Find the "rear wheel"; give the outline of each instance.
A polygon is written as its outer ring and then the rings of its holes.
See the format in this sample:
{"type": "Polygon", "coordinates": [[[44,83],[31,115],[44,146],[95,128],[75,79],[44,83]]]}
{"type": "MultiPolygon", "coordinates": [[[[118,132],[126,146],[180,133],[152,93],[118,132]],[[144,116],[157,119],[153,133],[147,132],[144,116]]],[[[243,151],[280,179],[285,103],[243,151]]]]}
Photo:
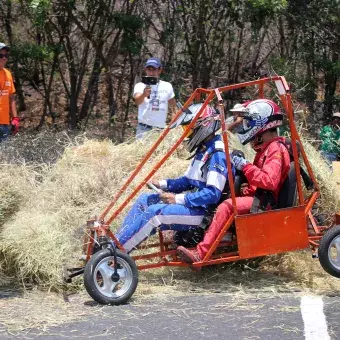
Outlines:
{"type": "Polygon", "coordinates": [[[85,266],[84,277],[84,284],[87,291],[92,298],[99,303],[104,304],[111,304],[115,305],[124,304],[132,296],[136,289],[138,282],[138,271],[135,263],[130,256],[116,249],[117,269],[117,274],[114,269],[115,260],[111,250],[109,249],[105,249],[94,254],[85,266]]]}
{"type": "Polygon", "coordinates": [[[321,239],[320,244],[318,251],[319,259],[321,265],[324,269],[327,272],[331,275],[335,277],[340,278],[340,225],[328,229],[321,239]]]}

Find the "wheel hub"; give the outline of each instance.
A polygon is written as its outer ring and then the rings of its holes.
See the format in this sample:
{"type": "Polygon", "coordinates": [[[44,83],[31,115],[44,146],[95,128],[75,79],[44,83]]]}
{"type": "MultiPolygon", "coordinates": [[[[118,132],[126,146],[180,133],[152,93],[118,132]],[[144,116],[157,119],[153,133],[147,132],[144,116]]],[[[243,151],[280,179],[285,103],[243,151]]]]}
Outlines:
{"type": "Polygon", "coordinates": [[[114,269],[115,258],[112,256],[105,258],[99,262],[94,271],[94,274],[97,279],[95,280],[95,284],[98,290],[102,294],[107,297],[113,298],[117,298],[123,295],[129,288],[132,283],[132,272],[130,267],[124,259],[120,258],[117,259],[117,270],[114,269]]]}
{"type": "Polygon", "coordinates": [[[118,282],[120,279],[120,274],[119,276],[118,272],[114,273],[111,275],[111,280],[114,282],[118,282]]]}
{"type": "Polygon", "coordinates": [[[333,239],[329,247],[329,252],[328,250],[329,258],[329,259],[333,266],[337,268],[338,269],[340,269],[340,236],[338,236],[333,239]]]}

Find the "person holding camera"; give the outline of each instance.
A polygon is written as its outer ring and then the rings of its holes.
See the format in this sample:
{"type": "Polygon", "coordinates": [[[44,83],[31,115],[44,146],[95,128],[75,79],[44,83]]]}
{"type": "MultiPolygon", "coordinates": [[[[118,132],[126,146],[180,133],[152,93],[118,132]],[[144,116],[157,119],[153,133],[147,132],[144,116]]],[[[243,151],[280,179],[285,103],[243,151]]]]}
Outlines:
{"type": "Polygon", "coordinates": [[[17,116],[17,112],[15,100],[15,89],[11,72],[7,69],[4,68],[8,60],[10,48],[4,43],[0,43],[0,142],[1,142],[7,139],[11,132],[15,135],[18,131],[19,127],[19,117],[17,116]]]}
{"type": "MultiPolygon", "coordinates": [[[[234,134],[238,133],[243,130],[243,125],[242,127],[243,120],[243,116],[247,111],[246,105],[244,104],[236,103],[233,108],[229,110],[233,115],[230,117],[226,119],[226,129],[232,133],[234,134]]],[[[248,104],[248,102],[245,103],[248,104]]]]}
{"type": "Polygon", "coordinates": [[[146,133],[154,129],[161,129],[165,128],[169,105],[172,110],[175,111],[176,105],[175,97],[172,85],[168,82],[160,80],[159,78],[163,70],[161,62],[158,58],[151,58],[146,61],[144,70],[147,77],[142,77],[142,82],[137,83],[134,88],[133,98],[138,108],[138,123],[136,133],[136,139],[140,139],[144,137],[146,133]]]}

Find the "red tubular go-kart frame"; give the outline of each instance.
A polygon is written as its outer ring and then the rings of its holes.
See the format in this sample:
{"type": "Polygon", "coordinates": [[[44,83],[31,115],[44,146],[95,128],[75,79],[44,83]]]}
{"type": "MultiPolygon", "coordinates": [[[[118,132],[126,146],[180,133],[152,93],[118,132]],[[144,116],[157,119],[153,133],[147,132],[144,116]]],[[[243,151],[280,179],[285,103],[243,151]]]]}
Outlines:
{"type": "MultiPolygon", "coordinates": [[[[90,259],[95,242],[94,238],[95,232],[98,239],[102,236],[109,236],[120,250],[125,251],[123,247],[109,228],[111,223],[149,180],[184,140],[187,130],[191,129],[207,105],[216,97],[218,102],[222,126],[222,134],[227,162],[229,186],[231,190],[231,197],[234,209],[234,213],[226,222],[218,237],[204,259],[191,265],[193,267],[197,267],[234,261],[306,248],[309,245],[315,254],[323,233],[328,227],[324,226],[318,226],[316,221],[311,212],[313,206],[319,195],[319,188],[303,147],[295,125],[290,91],[285,78],[281,76],[277,76],[211,89],[200,88],[196,89],[184,105],[182,109],[177,112],[170,123],[132,173],[99,218],[89,220],[87,225],[90,231],[90,236],[84,246],[86,253],[86,262],[90,259]],[[237,211],[235,194],[226,126],[223,101],[221,93],[240,88],[258,86],[259,99],[264,97],[264,84],[274,81],[287,116],[291,133],[292,147],[296,171],[298,200],[298,205],[291,208],[238,216],[237,211]],[[170,127],[179,117],[195,100],[200,101],[202,95],[207,96],[201,108],[178,140],[125,200],[112,214],[109,218],[105,219],[119,198],[170,131],[170,127]],[[297,142],[299,142],[301,156],[314,186],[313,192],[306,198],[304,197],[300,172],[297,142]],[[220,242],[226,231],[233,222],[236,227],[236,241],[230,242],[220,242]],[[237,244],[237,251],[225,253],[215,253],[217,248],[237,244]]],[[[159,231],[159,243],[144,245],[143,249],[159,247],[159,251],[132,257],[135,261],[157,259],[156,262],[137,265],[139,270],[166,266],[190,266],[177,258],[176,251],[168,248],[168,243],[163,241],[163,233],[159,231]]],[[[69,278],[84,272],[80,267],[78,272],[73,270],[69,278]]],[[[340,224],[340,215],[336,213],[335,223],[340,224]]]]}

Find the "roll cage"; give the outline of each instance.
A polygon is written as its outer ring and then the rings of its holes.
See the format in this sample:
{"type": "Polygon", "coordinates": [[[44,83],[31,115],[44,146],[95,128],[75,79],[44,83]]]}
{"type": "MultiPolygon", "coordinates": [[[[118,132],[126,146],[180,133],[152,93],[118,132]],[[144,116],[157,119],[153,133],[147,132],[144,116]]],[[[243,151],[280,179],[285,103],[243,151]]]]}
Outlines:
{"type": "MultiPolygon", "coordinates": [[[[327,227],[318,225],[311,211],[313,206],[319,195],[319,188],[304,149],[295,125],[290,90],[285,78],[281,76],[277,76],[211,89],[197,88],[179,111],[175,115],[169,125],[164,130],[116,194],[111,202],[99,217],[88,221],[87,225],[90,231],[90,236],[85,244],[86,250],[86,261],[90,260],[95,242],[95,234],[98,239],[108,236],[120,250],[126,251],[109,227],[127,205],[153,176],[184,140],[187,132],[192,128],[199,117],[209,103],[216,99],[220,114],[222,130],[222,134],[227,162],[229,187],[234,212],[225,223],[224,227],[203,260],[191,265],[196,267],[256,257],[265,255],[310,247],[315,252],[323,232],[327,227]],[[256,86],[258,90],[258,98],[264,98],[265,84],[274,83],[283,107],[286,112],[289,126],[297,183],[298,205],[294,207],[239,216],[237,212],[236,198],[228,140],[222,94],[229,91],[242,88],[256,86]],[[182,134],[170,149],[156,164],[121,204],[112,213],[111,211],[120,197],[125,191],[170,131],[170,127],[194,101],[203,103],[200,109],[182,134]],[[314,185],[312,191],[305,198],[300,173],[299,154],[314,185]],[[226,231],[235,222],[236,232],[236,240],[228,243],[221,241],[226,231]],[[237,250],[220,254],[216,250],[227,245],[238,245],[237,250]],[[298,153],[297,141],[301,145],[298,153]]],[[[163,234],[160,230],[158,234],[159,242],[145,245],[143,249],[159,248],[155,251],[145,254],[132,256],[135,261],[148,260],[157,260],[156,262],[148,261],[138,265],[138,270],[166,266],[187,266],[189,265],[179,260],[174,249],[169,249],[169,242],[164,241],[163,234]]]]}

